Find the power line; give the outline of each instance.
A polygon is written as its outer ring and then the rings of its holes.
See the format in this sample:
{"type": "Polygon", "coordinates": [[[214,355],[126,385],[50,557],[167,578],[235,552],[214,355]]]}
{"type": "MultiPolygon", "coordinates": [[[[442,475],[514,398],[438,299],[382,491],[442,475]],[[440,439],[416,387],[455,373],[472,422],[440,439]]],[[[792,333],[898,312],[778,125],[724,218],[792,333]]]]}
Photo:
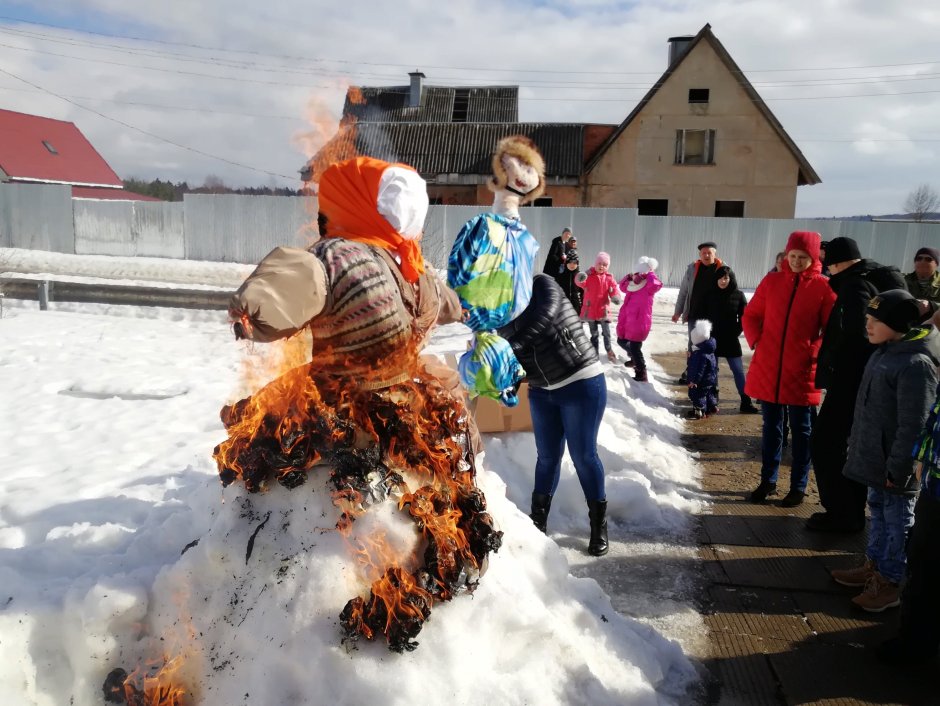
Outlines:
{"type": "MultiPolygon", "coordinates": [[[[182,106],[132,101],[124,101],[112,99],[73,95],[62,93],[63,97],[101,102],[105,102],[123,105],[200,113],[207,114],[229,115],[240,117],[297,121],[304,122],[304,119],[296,116],[244,113],[233,111],[226,111],[196,107],[182,106]]],[[[0,90],[39,93],[48,93],[45,90],[0,86],[0,90]]]]}
{"type": "MultiPolygon", "coordinates": [[[[371,62],[341,59],[313,58],[306,56],[289,55],[261,52],[252,50],[232,49],[134,36],[75,29],[70,27],[6,16],[0,16],[0,20],[22,24],[46,27],[61,31],[169,46],[182,47],[207,51],[223,52],[288,60],[294,62],[336,63],[373,66],[409,68],[421,64],[412,62],[405,63],[371,62]]],[[[426,69],[448,69],[464,71],[483,71],[525,73],[544,73],[582,75],[661,75],[662,71],[631,72],[627,71],[578,71],[553,68],[531,69],[510,69],[495,67],[465,67],[450,65],[433,65],[423,64],[426,69]]],[[[819,66],[787,68],[747,69],[747,73],[838,71],[860,69],[910,67],[937,64],[940,60],[925,60],[912,62],[840,66],[819,66]]]]}
{"type": "Polygon", "coordinates": [[[169,139],[142,129],[88,107],[80,104],[30,81],[14,74],[0,67],[0,72],[81,109],[92,113],[100,117],[147,136],[174,146],[178,148],[238,167],[273,176],[296,181],[298,178],[250,166],[191,147],[181,144],[169,139]]]}
{"type": "MultiPolygon", "coordinates": [[[[80,48],[94,48],[142,57],[193,63],[258,72],[350,78],[354,76],[390,80],[401,79],[400,74],[375,74],[358,71],[340,74],[336,70],[316,69],[301,69],[294,66],[272,65],[261,65],[252,62],[227,60],[216,57],[200,58],[178,53],[144,49],[135,49],[122,46],[70,39],[61,39],[44,34],[16,29],[0,29],[0,33],[57,43],[80,48]]],[[[919,75],[896,74],[865,76],[809,78],[765,81],[753,81],[752,85],[761,87],[820,86],[862,83],[931,80],[940,76],[936,73],[919,75]]],[[[587,90],[617,90],[623,88],[647,88],[649,83],[633,83],[590,81],[573,81],[529,79],[520,85],[535,87],[539,83],[548,88],[571,88],[587,90]]],[[[435,80],[457,80],[465,82],[485,83],[491,79],[476,77],[459,77],[437,76],[435,80]]],[[[30,47],[16,47],[20,50],[44,53],[48,51],[30,47]]],[[[90,61],[99,61],[86,57],[75,57],[68,54],[68,58],[90,61]]]]}

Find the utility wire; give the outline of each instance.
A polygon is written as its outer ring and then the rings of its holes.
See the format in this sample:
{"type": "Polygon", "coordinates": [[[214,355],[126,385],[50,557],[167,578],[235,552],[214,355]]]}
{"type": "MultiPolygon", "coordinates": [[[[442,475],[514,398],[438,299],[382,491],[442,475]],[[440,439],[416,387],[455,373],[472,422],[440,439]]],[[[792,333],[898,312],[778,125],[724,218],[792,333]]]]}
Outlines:
{"type": "MultiPolygon", "coordinates": [[[[70,59],[119,66],[126,68],[141,69],[173,74],[228,81],[309,89],[316,88],[331,90],[341,89],[342,85],[305,84],[249,79],[242,76],[224,76],[156,67],[133,65],[127,63],[68,55],[31,48],[18,47],[0,43],[0,47],[23,51],[33,52],[70,59]]],[[[810,100],[884,96],[911,95],[940,93],[940,89],[936,91],[920,91],[812,96],[782,97],[767,97],[762,100],[810,100]]],[[[492,97],[488,100],[514,101],[519,100],[565,102],[615,102],[620,103],[632,101],[630,97],[609,99],[601,98],[585,98],[563,97],[539,98],[520,95],[507,97],[492,97]]],[[[403,90],[387,90],[383,92],[406,95],[410,92],[404,88],[403,90]]],[[[650,86],[619,90],[631,90],[648,91],[650,86]]],[[[517,83],[505,86],[488,86],[494,88],[505,88],[518,87],[517,83]]],[[[521,86],[525,88],[535,89],[540,87],[521,86]]],[[[434,87],[432,83],[428,87],[434,87]]]]}
{"type": "Polygon", "coordinates": [[[190,152],[226,163],[231,165],[271,176],[297,181],[297,177],[289,176],[244,164],[191,147],[179,143],[107,115],[96,110],[80,104],[64,96],[47,89],[26,79],[12,73],[0,67],[0,72],[81,109],[92,113],[100,117],[152,138],[190,152]]]}
{"type": "MultiPolygon", "coordinates": [[[[226,60],[216,57],[200,58],[174,52],[165,52],[69,39],[61,39],[38,33],[0,28],[0,33],[83,48],[93,48],[145,58],[177,61],[250,71],[285,74],[326,76],[347,78],[356,77],[390,80],[401,80],[401,74],[376,74],[359,71],[341,74],[337,70],[305,68],[280,65],[261,65],[255,62],[226,60]]],[[[787,79],[752,81],[752,85],[762,87],[815,86],[843,85],[853,83],[862,83],[928,80],[940,77],[937,73],[927,74],[890,74],[886,75],[787,79]]],[[[564,81],[556,79],[526,79],[525,83],[518,84],[529,87],[544,83],[547,88],[572,88],[598,90],[616,90],[622,88],[648,88],[648,83],[633,83],[590,81],[564,81]]],[[[438,81],[451,80],[467,82],[485,83],[492,81],[484,77],[435,76],[438,81]]],[[[20,50],[43,53],[47,50],[30,47],[19,47],[20,50]]],[[[94,60],[87,57],[72,57],[81,60],[94,60]]]]}
{"type": "MultiPolygon", "coordinates": [[[[308,56],[286,55],[239,49],[232,49],[134,36],[75,29],[69,27],[8,16],[0,16],[0,21],[12,22],[20,24],[40,26],[67,32],[73,32],[108,38],[218,52],[222,52],[288,60],[294,62],[336,63],[388,67],[407,67],[420,66],[422,62],[412,63],[369,62],[343,59],[313,58],[308,56]]],[[[627,71],[578,71],[553,68],[531,69],[512,69],[489,67],[471,67],[448,65],[433,65],[423,64],[426,69],[448,69],[477,72],[482,71],[525,73],[578,74],[599,75],[661,75],[661,71],[631,72],[627,71]]],[[[857,69],[890,68],[920,66],[940,63],[939,59],[912,62],[840,66],[819,66],[786,68],[746,69],[747,73],[793,72],[810,71],[837,71],[857,69]]]]}

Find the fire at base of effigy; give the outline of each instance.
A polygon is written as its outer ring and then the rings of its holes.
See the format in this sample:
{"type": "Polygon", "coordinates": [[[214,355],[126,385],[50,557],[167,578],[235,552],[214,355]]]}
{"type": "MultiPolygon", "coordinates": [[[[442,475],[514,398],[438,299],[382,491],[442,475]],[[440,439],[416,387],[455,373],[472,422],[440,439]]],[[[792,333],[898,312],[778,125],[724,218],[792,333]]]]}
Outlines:
{"type": "Polygon", "coordinates": [[[249,492],[264,492],[278,483],[289,489],[302,485],[317,466],[328,468],[333,504],[340,513],[334,527],[348,539],[353,523],[377,503],[393,500],[412,519],[424,550],[404,558],[391,550],[380,536],[356,542],[352,552],[371,577],[371,595],[349,599],[340,616],[345,642],[384,636],[390,649],[399,652],[416,648],[415,639],[436,602],[449,600],[461,592],[473,592],[486,568],[488,554],[500,548],[502,533],[495,529],[482,492],[475,484],[475,469],[466,409],[436,379],[414,366],[398,383],[373,389],[368,373],[361,379],[319,373],[314,363],[293,369],[251,396],[223,409],[221,415],[230,436],[214,452],[223,487],[241,481],[249,492]]]}

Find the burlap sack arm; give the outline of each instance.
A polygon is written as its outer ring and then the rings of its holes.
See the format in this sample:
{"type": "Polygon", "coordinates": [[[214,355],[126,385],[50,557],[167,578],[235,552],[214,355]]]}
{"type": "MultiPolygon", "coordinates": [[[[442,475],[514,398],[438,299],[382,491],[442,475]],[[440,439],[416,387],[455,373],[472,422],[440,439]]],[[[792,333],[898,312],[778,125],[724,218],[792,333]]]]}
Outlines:
{"type": "Polygon", "coordinates": [[[237,336],[260,342],[268,342],[293,335],[324,309],[329,295],[325,268],[318,258],[308,251],[299,248],[277,247],[263,259],[230,300],[229,315],[234,323],[237,336]]]}

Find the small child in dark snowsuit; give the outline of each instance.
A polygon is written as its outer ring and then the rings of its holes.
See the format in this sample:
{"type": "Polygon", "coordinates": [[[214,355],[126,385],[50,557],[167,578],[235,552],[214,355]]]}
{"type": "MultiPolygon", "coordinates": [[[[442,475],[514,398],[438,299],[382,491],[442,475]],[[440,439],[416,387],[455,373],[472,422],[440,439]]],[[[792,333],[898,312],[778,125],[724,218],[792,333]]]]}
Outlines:
{"type": "Polygon", "coordinates": [[[691,331],[692,352],[688,360],[688,375],[689,397],[694,407],[686,414],[689,419],[700,419],[707,415],[718,413],[718,366],[715,354],[716,342],[711,336],[712,324],[706,319],[699,319],[691,331]]]}
{"type": "Polygon", "coordinates": [[[582,307],[584,290],[575,283],[576,277],[580,273],[578,252],[576,248],[569,248],[566,253],[566,262],[564,263],[562,272],[555,277],[556,280],[563,290],[565,294],[574,307],[576,311],[580,313],[582,307]]]}

